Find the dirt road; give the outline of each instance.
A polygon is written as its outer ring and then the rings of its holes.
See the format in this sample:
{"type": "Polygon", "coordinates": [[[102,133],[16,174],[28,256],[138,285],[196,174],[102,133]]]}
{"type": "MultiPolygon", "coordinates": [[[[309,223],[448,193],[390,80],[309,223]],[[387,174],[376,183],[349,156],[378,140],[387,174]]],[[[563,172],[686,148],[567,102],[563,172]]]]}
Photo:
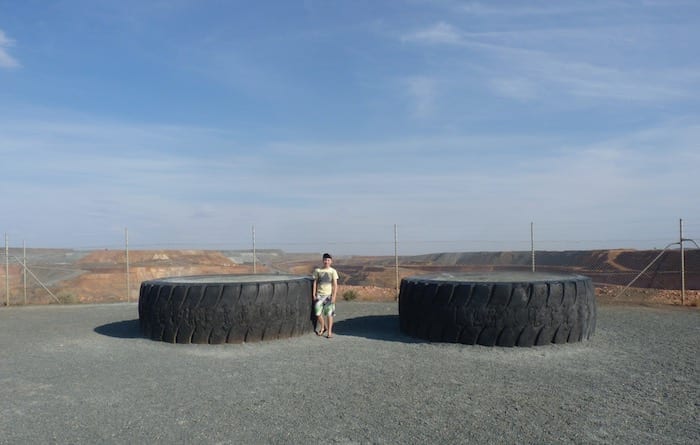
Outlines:
{"type": "Polygon", "coordinates": [[[692,308],[599,306],[597,331],[590,342],[529,348],[493,348],[420,342],[399,333],[396,304],[389,303],[339,302],[336,338],[328,340],[312,334],[292,339],[240,345],[173,345],[140,338],[135,304],[18,307],[0,308],[0,443],[341,443],[640,443],[691,444],[700,440],[700,311],[692,308]]]}

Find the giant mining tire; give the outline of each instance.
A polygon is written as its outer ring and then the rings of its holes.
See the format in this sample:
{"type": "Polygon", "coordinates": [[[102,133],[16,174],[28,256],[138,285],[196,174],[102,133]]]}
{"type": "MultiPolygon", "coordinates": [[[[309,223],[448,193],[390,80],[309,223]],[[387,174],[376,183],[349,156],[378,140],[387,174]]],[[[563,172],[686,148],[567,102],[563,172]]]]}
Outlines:
{"type": "Polygon", "coordinates": [[[591,337],[594,332],[596,323],[596,303],[594,289],[591,279],[585,276],[529,272],[489,272],[484,273],[444,274],[409,277],[402,279],[399,296],[399,308],[400,330],[408,335],[433,342],[446,342],[490,346],[521,346],[525,347],[555,343],[578,342],[591,337]]]}
{"type": "Polygon", "coordinates": [[[174,343],[196,343],[213,344],[250,342],[298,336],[312,331],[311,308],[312,281],[310,277],[291,275],[222,275],[174,277],[145,281],[141,284],[138,307],[140,327],[143,334],[151,339],[174,343]]]}

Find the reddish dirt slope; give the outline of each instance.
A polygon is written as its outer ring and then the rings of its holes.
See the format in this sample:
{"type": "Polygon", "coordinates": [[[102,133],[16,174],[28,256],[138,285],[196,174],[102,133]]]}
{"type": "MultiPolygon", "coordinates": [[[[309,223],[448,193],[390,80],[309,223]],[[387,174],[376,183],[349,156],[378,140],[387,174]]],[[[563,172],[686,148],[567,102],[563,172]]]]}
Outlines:
{"type": "MultiPolygon", "coordinates": [[[[83,256],[72,264],[60,266],[65,273],[66,279],[62,280],[53,278],[54,283],[47,287],[53,296],[33,279],[29,279],[27,296],[28,303],[54,303],[58,301],[68,303],[134,301],[138,299],[140,285],[142,281],[165,277],[177,276],[221,274],[239,274],[252,273],[254,266],[246,264],[237,264],[219,251],[185,250],[159,250],[155,251],[133,251],[129,253],[129,294],[127,299],[126,255],[124,251],[95,251],[83,256]]],[[[23,302],[23,283],[20,273],[21,266],[15,266],[10,274],[12,283],[12,303],[17,304],[23,302]]],[[[30,266],[30,270],[34,268],[39,271],[50,268],[46,265],[30,266]]],[[[261,265],[255,269],[259,272],[266,272],[266,268],[261,265]]],[[[53,277],[57,273],[54,268],[53,277]]]]}
{"type": "MultiPolygon", "coordinates": [[[[680,303],[680,256],[677,250],[668,252],[623,250],[536,252],[536,270],[583,274],[592,277],[601,301],[615,303],[680,303]],[[632,288],[621,294],[621,289],[639,275],[632,288]]],[[[126,255],[124,251],[102,251],[80,252],[69,250],[36,250],[30,253],[28,264],[33,275],[27,277],[27,303],[127,301],[126,255]],[[49,291],[39,284],[40,280],[49,291]]],[[[196,250],[129,251],[129,301],[136,301],[141,281],[163,277],[211,274],[244,274],[253,272],[252,252],[227,252],[196,250]]],[[[429,273],[445,272],[505,270],[529,270],[531,266],[531,252],[475,252],[471,253],[443,253],[399,258],[398,278],[429,273]]],[[[392,301],[396,296],[397,276],[394,257],[352,256],[337,257],[334,264],[340,273],[341,295],[348,291],[354,291],[357,300],[392,301]]],[[[309,275],[319,262],[317,254],[288,254],[278,251],[258,252],[257,272],[276,272],[309,275]]],[[[700,286],[700,249],[685,251],[686,284],[686,304],[697,305],[700,286]]],[[[21,304],[25,301],[22,268],[15,263],[10,266],[10,304],[21,304]]],[[[4,268],[0,273],[0,280],[5,283],[4,268]]],[[[5,295],[2,291],[0,303],[5,304],[5,295]]]]}
{"type": "MultiPolygon", "coordinates": [[[[626,250],[610,250],[551,252],[536,252],[535,261],[537,271],[544,271],[582,274],[592,278],[598,290],[602,303],[634,304],[643,303],[655,304],[659,303],[680,304],[681,300],[680,254],[678,250],[665,252],[626,250]],[[623,289],[634,280],[633,284],[628,290],[623,289]]],[[[505,270],[530,270],[532,266],[531,252],[477,252],[473,253],[445,253],[399,258],[399,279],[409,276],[442,272],[463,272],[505,270]]],[[[397,283],[394,257],[351,257],[336,261],[336,265],[341,272],[341,284],[348,286],[366,286],[358,292],[365,294],[374,294],[382,299],[387,298],[387,292],[379,292],[372,289],[391,289],[394,295],[397,283]]],[[[697,306],[700,286],[700,249],[685,251],[685,305],[697,306]]]]}

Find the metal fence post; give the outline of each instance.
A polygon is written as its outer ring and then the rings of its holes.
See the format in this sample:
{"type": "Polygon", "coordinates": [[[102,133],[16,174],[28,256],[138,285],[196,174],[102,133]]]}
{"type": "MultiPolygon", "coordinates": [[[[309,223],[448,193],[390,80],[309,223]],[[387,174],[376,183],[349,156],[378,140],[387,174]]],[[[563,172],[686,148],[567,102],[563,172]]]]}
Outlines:
{"type": "Polygon", "coordinates": [[[680,258],[681,280],[681,303],[684,307],[685,303],[685,268],[684,263],[683,228],[683,221],[681,218],[679,221],[680,232],[679,230],[680,236],[679,240],[680,248],[680,258]]]}
{"type": "Polygon", "coordinates": [[[531,222],[530,227],[531,248],[531,268],[532,272],[535,272],[535,257],[534,236],[534,224],[535,223],[531,222]]]}
{"type": "Polygon", "coordinates": [[[125,257],[126,263],[126,288],[127,302],[130,302],[130,283],[129,256],[128,233],[128,228],[125,228],[125,251],[126,259],[125,257]]]}
{"type": "Polygon", "coordinates": [[[5,260],[6,284],[5,288],[6,292],[6,305],[8,308],[10,304],[9,302],[10,296],[9,273],[9,253],[8,236],[5,232],[5,260]]]}
{"type": "Polygon", "coordinates": [[[395,268],[395,275],[396,281],[395,296],[395,300],[398,300],[399,296],[399,289],[400,285],[399,278],[399,272],[398,249],[398,241],[397,228],[397,224],[394,224],[394,246],[395,268]]]}
{"type": "Polygon", "coordinates": [[[252,225],[252,244],[253,264],[253,274],[256,274],[257,272],[256,250],[255,225],[252,225]]]}
{"type": "Polygon", "coordinates": [[[26,264],[27,260],[26,253],[26,242],[27,241],[23,240],[23,264],[22,262],[23,267],[22,271],[23,279],[23,287],[24,305],[27,305],[27,275],[26,270],[27,268],[26,264]]]}

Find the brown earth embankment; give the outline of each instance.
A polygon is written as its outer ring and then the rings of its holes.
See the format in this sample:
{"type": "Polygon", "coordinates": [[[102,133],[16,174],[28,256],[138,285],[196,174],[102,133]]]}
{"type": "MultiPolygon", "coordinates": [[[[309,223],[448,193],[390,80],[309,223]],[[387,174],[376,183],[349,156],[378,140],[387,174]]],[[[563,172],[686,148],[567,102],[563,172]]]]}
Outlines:
{"type": "MultiPolygon", "coordinates": [[[[256,272],[310,274],[319,262],[318,255],[267,251],[258,252],[254,260],[251,251],[179,250],[138,250],[129,252],[128,279],[126,252],[114,250],[76,251],[68,249],[29,249],[27,258],[27,274],[18,260],[10,264],[10,304],[80,303],[97,302],[132,301],[138,297],[140,283],[147,280],[171,276],[245,274],[256,272]]],[[[681,268],[679,251],[637,250],[616,249],[585,251],[539,251],[535,253],[535,264],[538,271],[573,273],[589,276],[593,279],[601,302],[643,302],[681,304],[681,268]],[[634,280],[633,285],[623,293],[622,289],[634,280]]],[[[396,270],[396,258],[387,256],[337,256],[334,265],[340,272],[341,293],[352,290],[358,300],[389,301],[396,298],[397,278],[430,273],[508,270],[530,270],[532,266],[532,252],[456,252],[411,256],[400,256],[396,270]]],[[[700,288],[700,249],[692,249],[684,253],[685,271],[686,305],[697,305],[697,292],[700,288]]],[[[23,254],[18,250],[10,253],[12,258],[17,259],[23,254]]],[[[4,270],[1,270],[0,279],[5,282],[4,270]]],[[[4,295],[3,304],[9,299],[4,295]]]]}

